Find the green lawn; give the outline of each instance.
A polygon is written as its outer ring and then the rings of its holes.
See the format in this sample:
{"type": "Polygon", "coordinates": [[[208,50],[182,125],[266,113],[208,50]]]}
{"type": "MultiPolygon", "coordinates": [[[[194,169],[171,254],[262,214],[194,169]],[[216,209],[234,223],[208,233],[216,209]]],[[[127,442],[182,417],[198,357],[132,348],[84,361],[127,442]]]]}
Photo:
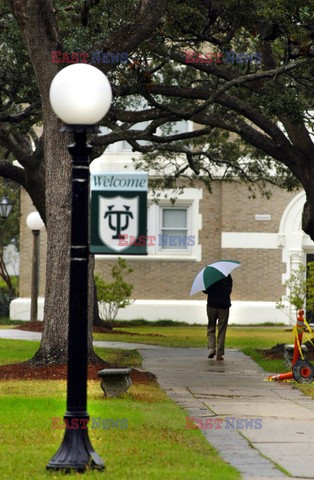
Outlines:
{"type": "Polygon", "coordinates": [[[15,340],[4,339],[0,339],[0,365],[7,364],[16,363],[20,362],[25,361],[32,357],[37,350],[39,346],[39,342],[15,340]]]}
{"type": "Polygon", "coordinates": [[[117,330],[125,332],[125,335],[121,334],[117,335],[113,333],[103,334],[95,333],[93,335],[94,340],[99,340],[116,341],[142,343],[173,347],[206,347],[206,328],[202,326],[190,326],[164,327],[152,325],[153,326],[123,327],[117,327],[117,330]]]}
{"type": "MultiPolygon", "coordinates": [[[[0,365],[22,362],[27,360],[33,356],[38,349],[40,343],[36,341],[24,341],[18,340],[0,339],[0,365]]],[[[113,365],[126,366],[132,366],[137,367],[141,366],[141,357],[136,350],[130,350],[124,351],[120,349],[111,349],[95,348],[95,352],[103,359],[107,362],[113,365]]]]}
{"type": "MultiPolygon", "coordinates": [[[[87,472],[84,478],[113,480],[130,479],[176,480],[189,479],[238,480],[240,477],[236,470],[223,462],[198,430],[185,430],[185,413],[164,395],[156,385],[144,386],[133,385],[123,399],[104,399],[98,382],[89,382],[89,413],[91,417],[100,417],[104,419],[127,419],[128,429],[89,429],[90,437],[94,448],[106,463],[106,472],[87,472]]],[[[27,381],[27,390],[22,382],[2,382],[0,398],[1,418],[0,438],[1,446],[0,452],[1,480],[23,479],[34,480],[64,478],[63,475],[45,472],[45,466],[60,445],[64,431],[52,429],[52,417],[62,417],[65,409],[65,382],[55,381],[27,381]]],[[[65,478],[82,478],[79,474],[70,474],[65,478]]]]}
{"type": "MultiPolygon", "coordinates": [[[[167,398],[156,383],[145,385],[132,385],[127,394],[120,399],[105,399],[98,381],[88,381],[88,409],[91,417],[116,420],[127,419],[128,429],[90,429],[90,437],[94,448],[106,463],[106,472],[91,471],[85,474],[84,478],[114,480],[128,479],[133,480],[143,479],[162,480],[168,478],[172,480],[204,480],[210,478],[214,480],[237,480],[241,477],[234,468],[223,462],[199,430],[185,430],[186,412],[167,398]]],[[[6,381],[0,382],[0,445],[1,480],[35,480],[64,478],[64,475],[45,471],[45,466],[60,445],[64,430],[52,429],[52,417],[63,417],[65,410],[66,381],[6,381]]],[[[32,342],[12,340],[0,340],[0,364],[25,360],[33,354],[38,346],[38,342],[32,342]]],[[[123,352],[118,349],[97,349],[97,353],[114,364],[140,365],[140,357],[136,351],[123,352]]],[[[81,475],[72,473],[65,478],[82,478],[81,475]]]]}

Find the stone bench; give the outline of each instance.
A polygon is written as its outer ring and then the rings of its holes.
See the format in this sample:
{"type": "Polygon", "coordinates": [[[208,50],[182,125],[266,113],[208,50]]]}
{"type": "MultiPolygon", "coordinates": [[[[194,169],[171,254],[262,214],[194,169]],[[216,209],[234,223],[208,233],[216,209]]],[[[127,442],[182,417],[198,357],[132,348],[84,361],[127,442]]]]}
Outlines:
{"type": "Polygon", "coordinates": [[[109,397],[116,397],[121,395],[125,393],[132,384],[132,381],[130,376],[132,369],[128,368],[120,369],[111,368],[109,369],[104,369],[98,372],[98,376],[101,377],[101,387],[104,392],[104,396],[109,397]]]}

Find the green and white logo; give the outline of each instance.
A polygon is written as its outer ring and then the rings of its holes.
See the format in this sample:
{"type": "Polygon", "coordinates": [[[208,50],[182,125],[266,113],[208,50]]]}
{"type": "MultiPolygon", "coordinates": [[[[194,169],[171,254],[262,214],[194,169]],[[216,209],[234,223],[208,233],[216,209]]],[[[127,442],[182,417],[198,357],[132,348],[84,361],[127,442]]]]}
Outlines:
{"type": "Polygon", "coordinates": [[[91,200],[92,204],[91,225],[91,253],[116,254],[146,254],[146,245],[137,245],[138,241],[138,237],[146,235],[147,221],[147,189],[148,179],[146,173],[116,173],[102,174],[93,173],[91,180],[91,200]],[[124,237],[129,238],[133,238],[134,242],[125,246],[124,237]]]}

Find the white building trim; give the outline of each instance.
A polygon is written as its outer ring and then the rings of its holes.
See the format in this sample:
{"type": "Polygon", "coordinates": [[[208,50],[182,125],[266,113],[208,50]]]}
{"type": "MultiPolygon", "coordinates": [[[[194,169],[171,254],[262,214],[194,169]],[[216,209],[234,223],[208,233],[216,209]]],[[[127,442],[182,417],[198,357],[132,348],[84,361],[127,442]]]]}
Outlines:
{"type": "MultiPolygon", "coordinates": [[[[30,314],[31,298],[20,298],[15,299],[11,301],[10,306],[10,320],[17,320],[30,321],[30,314]]],[[[38,320],[43,320],[44,308],[44,298],[39,296],[38,301],[38,320]]]]}
{"type": "Polygon", "coordinates": [[[306,264],[306,253],[314,253],[314,243],[309,236],[302,231],[302,213],[306,197],[304,190],[293,198],[286,208],[282,216],[279,229],[279,235],[281,236],[283,245],[282,252],[282,260],[287,265],[286,273],[283,274],[282,278],[283,282],[289,278],[292,270],[297,269],[299,264],[306,264]]]}
{"type": "MultiPolygon", "coordinates": [[[[207,325],[206,300],[201,301],[183,300],[136,300],[133,304],[119,310],[117,319],[122,320],[132,320],[138,318],[143,318],[148,321],[169,320],[185,322],[189,324],[200,324],[207,325]]],[[[250,325],[257,325],[269,322],[276,324],[289,324],[289,319],[282,311],[275,309],[275,302],[232,301],[232,306],[230,310],[229,324],[250,325]]],[[[28,321],[30,318],[30,298],[20,298],[12,301],[10,307],[10,318],[13,320],[23,320],[28,321]]],[[[43,317],[44,298],[39,298],[38,307],[38,319],[42,321],[43,317]]]]}
{"type": "Polygon", "coordinates": [[[249,232],[221,232],[221,247],[224,248],[256,249],[276,249],[280,247],[280,240],[277,233],[272,233],[249,232]]]}

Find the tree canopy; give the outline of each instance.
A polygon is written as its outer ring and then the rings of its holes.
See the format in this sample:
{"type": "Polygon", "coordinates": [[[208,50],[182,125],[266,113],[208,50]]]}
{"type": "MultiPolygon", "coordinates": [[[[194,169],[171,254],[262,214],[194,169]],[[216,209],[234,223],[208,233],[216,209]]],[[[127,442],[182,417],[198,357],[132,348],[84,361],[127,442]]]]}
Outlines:
{"type": "Polygon", "coordinates": [[[19,210],[19,192],[18,185],[13,182],[1,179],[0,184],[0,202],[3,197],[11,204],[12,208],[10,213],[7,218],[0,218],[0,277],[5,282],[6,288],[11,296],[17,294],[16,282],[10,276],[7,268],[5,250],[9,245],[18,247],[19,243],[19,230],[18,225],[20,213],[19,210]]]}
{"type": "MultiPolygon", "coordinates": [[[[94,64],[108,75],[114,90],[114,103],[103,123],[108,129],[106,134],[93,139],[96,157],[111,143],[127,139],[134,150],[144,153],[139,166],[173,169],[171,177],[162,175],[169,185],[174,183],[176,178],[192,172],[208,183],[218,176],[227,179],[236,177],[253,185],[259,184],[265,193],[265,180],[290,190],[303,185],[307,193],[313,168],[313,144],[309,131],[313,125],[311,84],[313,79],[314,34],[313,11],[307,1],[287,2],[283,0],[270,1],[230,0],[225,2],[200,0],[154,2],[154,15],[148,15],[148,2],[130,1],[117,2],[99,0],[66,2],[60,1],[49,2],[51,9],[42,20],[42,26],[57,29],[56,49],[63,53],[88,52],[90,62],[92,52],[128,52],[128,63],[100,63],[94,64]],[[175,130],[176,122],[183,119],[192,121],[200,127],[183,133],[175,130]],[[145,24],[137,17],[145,8],[145,24]],[[137,126],[145,122],[146,128],[137,126]]],[[[1,116],[0,143],[27,168],[24,176],[4,162],[0,162],[0,174],[13,177],[24,186],[30,186],[34,197],[33,182],[40,184],[35,202],[45,198],[42,136],[38,137],[34,125],[42,120],[42,103],[31,63],[35,61],[16,25],[7,1],[1,3],[3,24],[0,55],[3,67],[1,82],[1,116]]],[[[13,12],[18,21],[23,21],[17,9],[19,2],[12,1],[13,12]]],[[[311,234],[311,227],[304,221],[304,229],[311,234]]],[[[51,57],[47,56],[40,61],[51,62],[51,57]]]]}
{"type": "MultiPolygon", "coordinates": [[[[141,46],[133,63],[120,72],[120,85],[116,86],[119,98],[105,121],[114,134],[95,139],[96,145],[106,145],[107,141],[124,138],[132,145],[133,149],[145,153],[139,164],[159,170],[172,164],[173,170],[172,180],[191,171],[208,182],[218,176],[227,179],[238,178],[254,185],[260,180],[259,185],[265,190],[265,180],[290,190],[303,186],[309,199],[313,174],[313,143],[310,133],[313,126],[312,97],[314,38],[313,12],[306,1],[289,3],[282,1],[270,2],[232,1],[225,2],[205,1],[169,2],[166,19],[152,40],[141,46]],[[120,100],[133,94],[143,96],[148,107],[139,111],[123,106],[120,100]],[[191,120],[199,126],[196,130],[176,134],[168,125],[182,119],[191,120]],[[150,144],[141,145],[134,127],[136,122],[151,121],[140,137],[150,144]]],[[[306,232],[313,236],[313,225],[305,219],[303,226],[306,232]]]]}

